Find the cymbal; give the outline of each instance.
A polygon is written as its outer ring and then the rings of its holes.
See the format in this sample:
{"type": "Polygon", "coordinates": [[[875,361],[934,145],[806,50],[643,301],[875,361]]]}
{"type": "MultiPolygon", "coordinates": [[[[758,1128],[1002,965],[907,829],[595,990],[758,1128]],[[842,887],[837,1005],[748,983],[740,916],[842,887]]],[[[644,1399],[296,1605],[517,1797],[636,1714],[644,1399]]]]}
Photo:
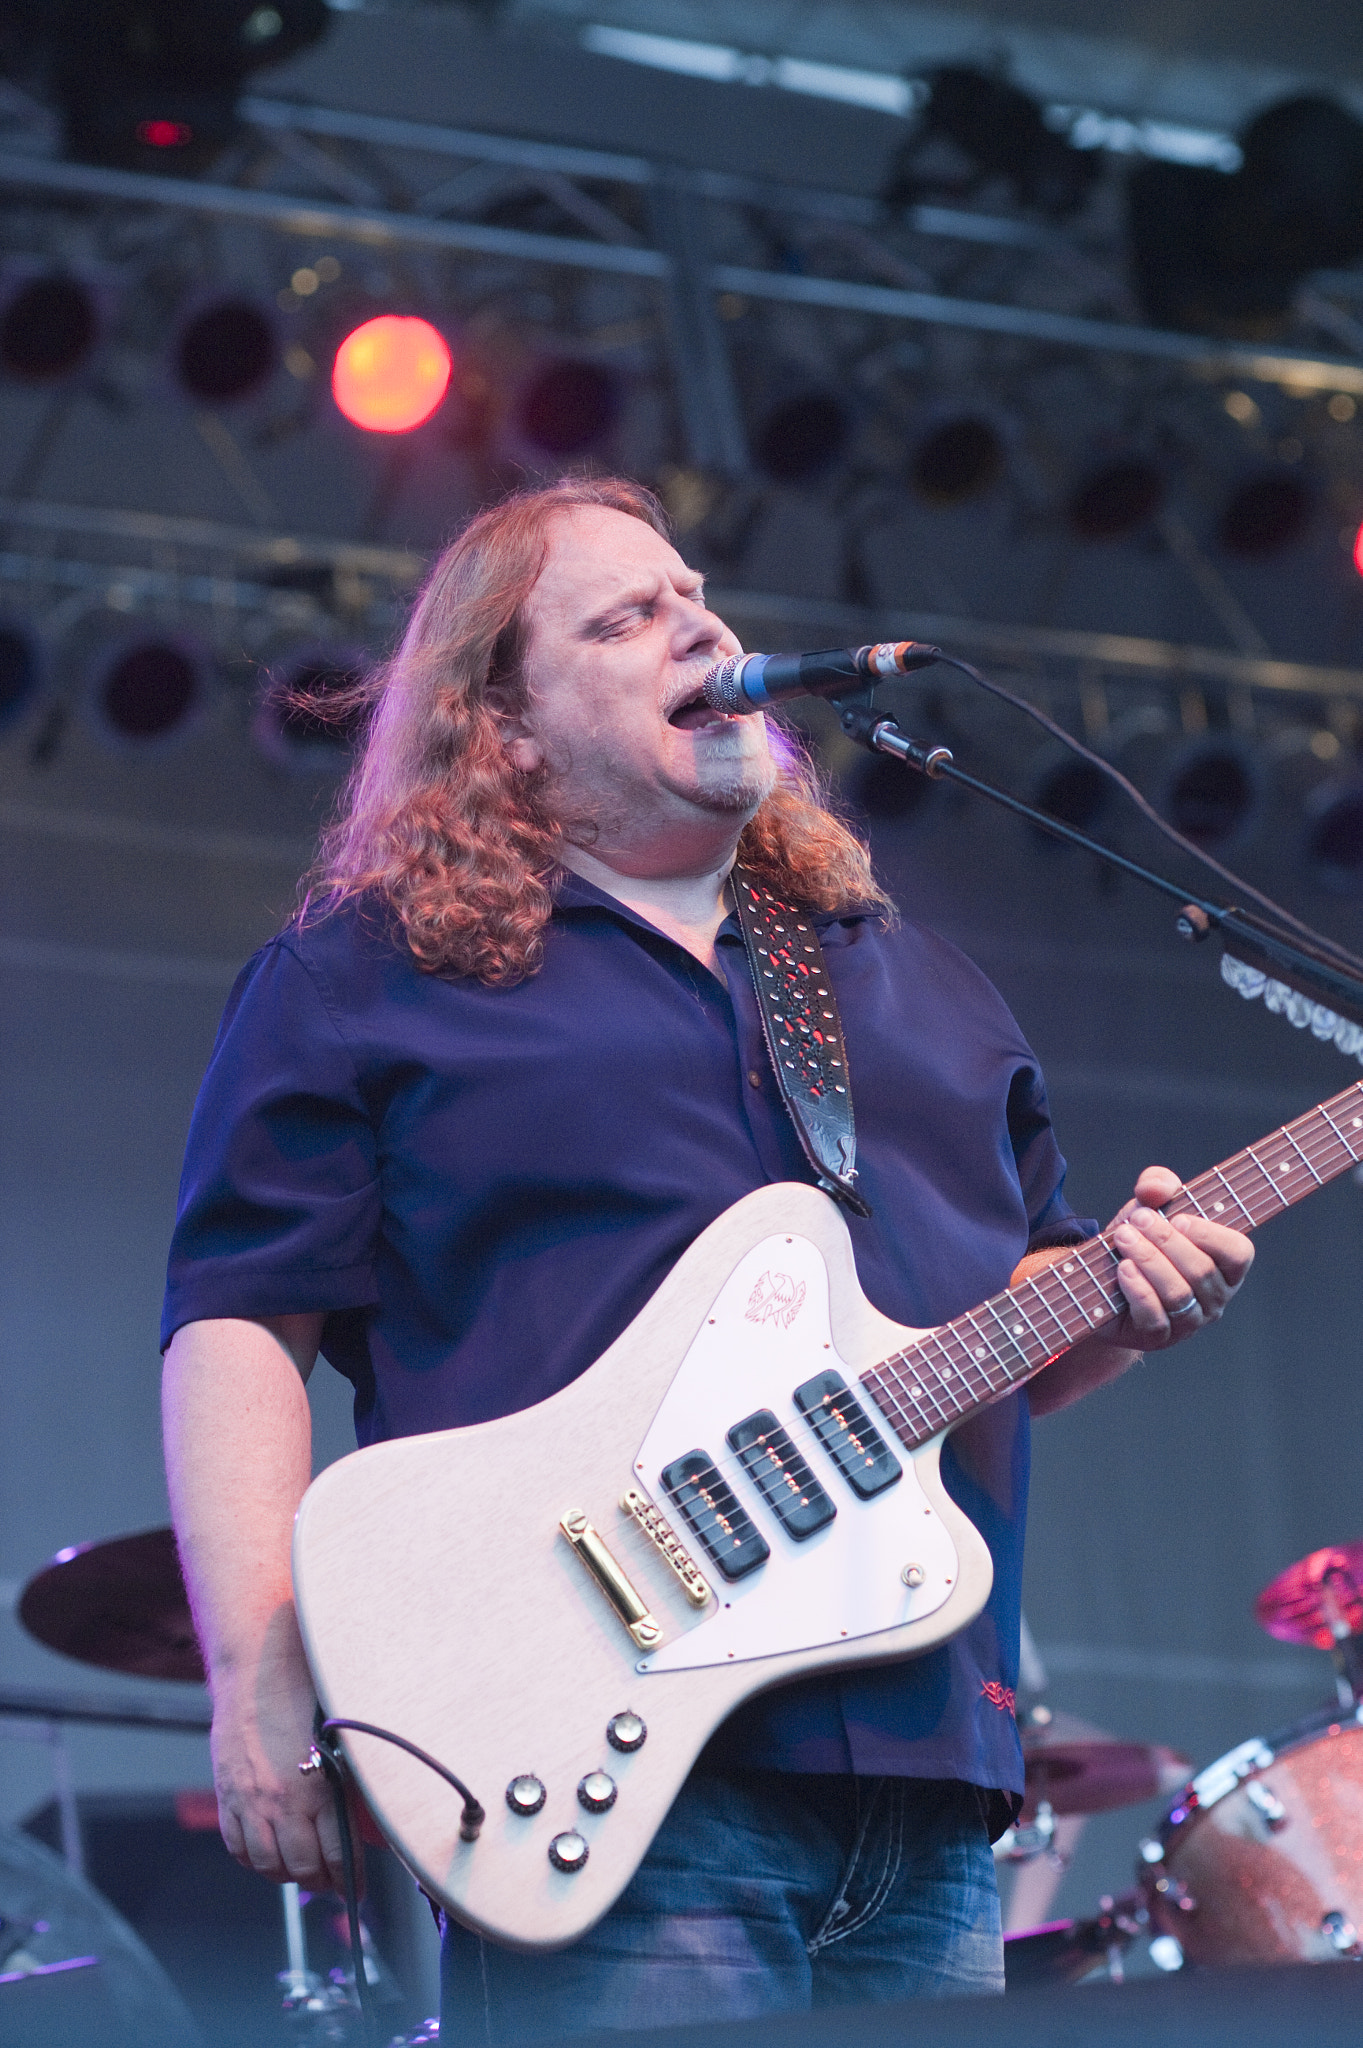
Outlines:
{"type": "Polygon", "coordinates": [[[18,1616],[29,1633],[45,1645],[79,1661],[129,1674],[202,1684],[205,1674],[183,1583],[173,1530],[159,1528],[129,1536],[63,1550],[27,1583],[18,1604],[18,1616]]]}
{"type": "Polygon", "coordinates": [[[1057,1816],[1093,1814],[1172,1794],[1185,1784],[1193,1769],[1191,1759],[1164,1745],[1118,1740],[1077,1717],[1057,1712],[1046,1724],[1021,1729],[1026,1773],[1024,1818],[1033,1817],[1040,1801],[1047,1801],[1057,1816]]]}
{"type": "Polygon", "coordinates": [[[1285,1569],[1262,1590],[1255,1602],[1254,1615],[1262,1628],[1279,1640],[1310,1645],[1327,1651],[1346,1636],[1363,1632],[1363,1542],[1320,1549],[1285,1569]]]}

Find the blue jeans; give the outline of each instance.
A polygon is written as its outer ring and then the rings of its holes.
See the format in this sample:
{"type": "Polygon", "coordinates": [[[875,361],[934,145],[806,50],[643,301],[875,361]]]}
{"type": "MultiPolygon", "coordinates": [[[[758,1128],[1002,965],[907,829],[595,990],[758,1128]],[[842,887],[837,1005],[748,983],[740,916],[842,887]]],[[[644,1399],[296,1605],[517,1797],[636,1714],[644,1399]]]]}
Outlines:
{"type": "Polygon", "coordinates": [[[450,1922],[442,1956],[442,2013],[445,2034],[462,2048],[530,2042],[595,2031],[735,2020],[820,2006],[1003,1990],[1003,1954],[994,1866],[980,1798],[972,1787],[952,1781],[811,1776],[705,1769],[689,1778],[630,1885],[602,1922],[566,1951],[529,1955],[498,1948],[450,1922]]]}

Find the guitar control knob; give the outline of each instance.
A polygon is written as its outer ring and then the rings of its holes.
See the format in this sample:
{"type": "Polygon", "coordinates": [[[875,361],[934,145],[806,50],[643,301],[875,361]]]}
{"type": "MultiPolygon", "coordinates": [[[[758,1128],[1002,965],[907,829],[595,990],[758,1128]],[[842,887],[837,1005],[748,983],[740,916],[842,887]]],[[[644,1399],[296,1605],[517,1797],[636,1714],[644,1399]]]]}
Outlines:
{"type": "Polygon", "coordinates": [[[617,1787],[614,1780],[606,1773],[598,1770],[585,1775],[577,1787],[577,1798],[584,1809],[592,1813],[605,1812],[614,1805],[617,1797],[617,1787]]]}
{"type": "Polygon", "coordinates": [[[647,1735],[646,1725],[641,1717],[633,1711],[627,1710],[615,1715],[607,1725],[607,1740],[614,1749],[623,1753],[631,1753],[642,1747],[647,1735]]]}
{"type": "Polygon", "coordinates": [[[574,1830],[564,1832],[554,1837],[549,1846],[548,1853],[549,1859],[554,1868],[565,1873],[573,1873],[584,1867],[589,1855],[589,1845],[581,1835],[574,1830]]]}
{"type": "Polygon", "coordinates": [[[506,1802],[512,1812],[524,1817],[531,1817],[542,1809],[546,1800],[546,1789],[542,1781],[535,1775],[527,1773],[515,1776],[506,1787],[506,1802]]]}

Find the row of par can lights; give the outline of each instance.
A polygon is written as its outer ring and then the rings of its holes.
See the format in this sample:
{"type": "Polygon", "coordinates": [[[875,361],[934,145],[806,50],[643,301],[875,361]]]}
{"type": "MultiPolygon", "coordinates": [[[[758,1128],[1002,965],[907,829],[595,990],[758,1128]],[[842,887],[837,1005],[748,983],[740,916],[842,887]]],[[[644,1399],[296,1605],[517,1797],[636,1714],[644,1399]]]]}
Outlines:
{"type": "MultiPolygon", "coordinates": [[[[354,424],[370,432],[397,435],[415,430],[441,409],[456,369],[449,342],[435,326],[417,316],[386,313],[363,321],[339,341],[331,368],[331,386],[338,409],[354,424]]],[[[217,293],[191,302],[176,327],[168,359],[175,382],[193,401],[210,406],[231,406],[259,395],[283,364],[303,360],[306,353],[288,348],[275,310],[246,295],[217,293]]],[[[98,285],[62,271],[12,275],[0,292],[0,370],[26,384],[56,384],[82,370],[94,355],[111,321],[112,295],[98,285]]],[[[537,363],[517,395],[514,420],[524,439],[548,456],[570,460],[607,440],[623,410],[624,386],[616,371],[592,359],[561,355],[537,363]]],[[[335,259],[321,258],[313,268],[297,272],[311,287],[340,271],[335,259]]]]}
{"type": "MultiPolygon", "coordinates": [[[[1199,847],[1219,856],[1235,853],[1260,836],[1269,821],[1281,821],[1283,846],[1310,883],[1333,893],[1363,896],[1363,762],[1356,748],[1328,725],[1302,720],[1255,739],[1226,728],[1186,734],[1174,709],[1146,703],[1115,719],[1098,749],[1148,797],[1160,815],[1199,847]]],[[[1038,747],[1009,784],[1039,810],[1076,829],[1107,842],[1137,815],[1100,769],[1053,741],[1038,747]]],[[[899,763],[879,758],[857,765],[850,794],[871,820],[893,821],[919,815],[935,785],[905,772],[899,763]]],[[[936,734],[968,760],[972,742],[943,730],[936,734]]],[[[1060,843],[1031,827],[1039,850],[1053,853],[1060,843]]]]}
{"type": "MultiPolygon", "coordinates": [[[[980,412],[957,412],[938,417],[909,451],[905,477],[918,498],[930,506],[948,510],[983,498],[1002,481],[1009,467],[1009,446],[1001,428],[980,412]]],[[[1107,454],[1079,473],[1062,507],[1065,524],[1078,540],[1110,543],[1133,538],[1150,529],[1167,503],[1169,487],[1168,471],[1156,458],[1136,449],[1107,454]]],[[[753,434],[753,455],[758,468],[774,481],[797,486],[816,484],[830,474],[850,447],[855,425],[853,411],[837,394],[813,389],[784,399],[761,417],[753,434]]],[[[1257,560],[1285,552],[1305,538],[1317,511],[1317,495],[1301,472],[1282,466],[1263,466],[1235,481],[1218,512],[1216,543],[1224,554],[1257,560]]],[[[1355,400],[1346,397],[1332,401],[1332,416],[1343,423],[1355,415],[1355,400]]],[[[1363,543],[1355,543],[1355,560],[1363,574],[1363,543]]]]}
{"type": "MultiPolygon", "coordinates": [[[[153,754],[190,737],[203,724],[217,691],[218,669],[210,654],[187,636],[154,631],[128,633],[101,646],[87,663],[80,685],[81,706],[89,724],[106,744],[131,754],[153,754]]],[[[371,664],[362,649],[318,642],[299,645],[270,668],[251,715],[251,740],[276,767],[310,776],[339,772],[346,764],[357,721],[351,713],[326,716],[326,699],[359,683],[371,664]]],[[[22,621],[0,618],[0,734],[20,728],[43,695],[49,668],[47,650],[22,621]]]]}

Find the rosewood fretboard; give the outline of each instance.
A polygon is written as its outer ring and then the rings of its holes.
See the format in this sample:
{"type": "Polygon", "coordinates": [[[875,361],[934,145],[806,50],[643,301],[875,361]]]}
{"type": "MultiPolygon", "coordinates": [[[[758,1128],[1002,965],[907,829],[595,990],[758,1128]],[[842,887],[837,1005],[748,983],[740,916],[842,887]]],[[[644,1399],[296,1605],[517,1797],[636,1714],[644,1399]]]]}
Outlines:
{"type": "MultiPolygon", "coordinates": [[[[871,1368],[860,1380],[906,1447],[915,1448],[1037,1372],[1091,1332],[1116,1319],[1125,1307],[1116,1279],[1119,1258],[1106,1234],[1076,1246],[1015,1288],[995,1296],[871,1368]]],[[[1170,1216],[1193,1213],[1248,1232],[1363,1160],[1363,1080],[1188,1183],[1163,1212],[1170,1216]]]]}

